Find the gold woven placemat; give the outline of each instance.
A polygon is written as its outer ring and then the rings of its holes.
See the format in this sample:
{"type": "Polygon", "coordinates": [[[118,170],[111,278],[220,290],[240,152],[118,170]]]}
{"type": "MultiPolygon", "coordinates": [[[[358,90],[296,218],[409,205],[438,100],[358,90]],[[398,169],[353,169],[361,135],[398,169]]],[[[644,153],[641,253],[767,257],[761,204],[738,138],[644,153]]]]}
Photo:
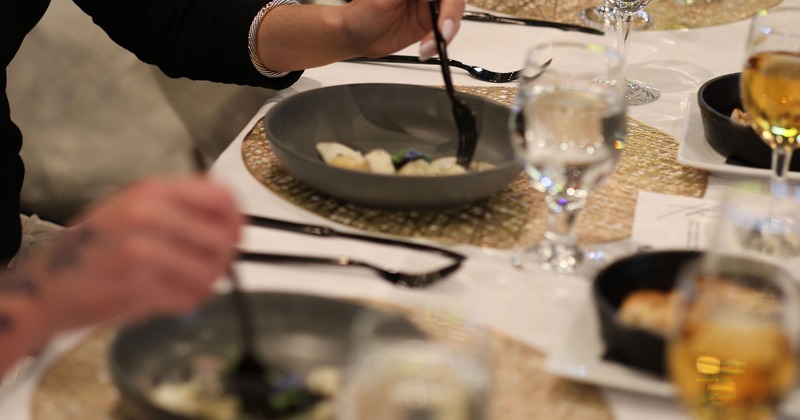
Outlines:
{"type": "MultiPolygon", "coordinates": [[[[677,0],[652,0],[644,9],[653,19],[653,24],[648,30],[663,30],[706,27],[733,22],[748,18],[759,10],[772,7],[779,4],[782,0],[709,0],[692,0],[692,5],[688,6],[677,0]]],[[[580,14],[584,9],[596,6],[604,0],[467,0],[467,3],[486,9],[522,17],[585,25],[580,18],[580,14]]]]}
{"type": "MultiPolygon", "coordinates": [[[[536,419],[559,420],[611,420],[612,416],[609,408],[602,395],[596,387],[577,383],[558,378],[547,372],[544,366],[545,355],[520,342],[495,332],[490,336],[493,362],[493,386],[490,398],[488,420],[529,420],[536,419]]],[[[33,394],[31,411],[33,420],[148,420],[137,416],[131,408],[122,404],[108,367],[108,348],[116,330],[112,328],[106,328],[97,331],[59,359],[45,372],[33,394]]],[[[425,315],[405,309],[406,313],[425,330],[434,334],[439,326],[426,320],[425,315]]],[[[401,309],[393,305],[375,303],[371,305],[384,308],[401,309]]]]}
{"type": "MultiPolygon", "coordinates": [[[[255,178],[274,193],[297,206],[333,221],[366,231],[408,237],[420,237],[451,244],[456,243],[503,249],[511,249],[536,243],[543,236],[546,209],[541,195],[533,191],[523,173],[505,190],[489,198],[457,209],[426,212],[381,210],[364,207],[340,201],[315,190],[291,176],[272,152],[260,121],[244,139],[242,150],[244,164],[255,178]]],[[[703,195],[707,182],[707,173],[676,163],[677,142],[667,134],[634,120],[629,120],[629,133],[626,149],[615,171],[606,183],[591,193],[589,201],[578,217],[577,232],[580,243],[591,243],[618,240],[630,236],[637,191],[642,190],[671,194],[699,197],[703,195]]],[[[458,90],[482,96],[510,106],[516,94],[515,87],[459,87],[458,90]]]]}

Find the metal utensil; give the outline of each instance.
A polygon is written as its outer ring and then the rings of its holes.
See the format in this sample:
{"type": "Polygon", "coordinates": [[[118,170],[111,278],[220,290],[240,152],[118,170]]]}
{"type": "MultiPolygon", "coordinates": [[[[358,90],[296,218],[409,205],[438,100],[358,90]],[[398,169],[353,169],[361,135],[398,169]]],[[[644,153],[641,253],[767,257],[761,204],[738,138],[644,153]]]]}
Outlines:
{"type": "Polygon", "coordinates": [[[499,16],[488,13],[471,11],[465,11],[463,17],[464,20],[484,22],[508,24],[543,27],[548,27],[566,31],[570,31],[579,32],[596,35],[605,35],[604,31],[594,28],[584,26],[565,23],[531,19],[499,16]]]}
{"type": "MultiPolygon", "coordinates": [[[[493,83],[506,83],[511,82],[519,78],[521,74],[521,70],[510,72],[495,72],[479,66],[467,64],[457,60],[449,59],[447,61],[448,65],[465,70],[474,77],[480,80],[493,83]]],[[[371,62],[384,63],[428,64],[429,65],[441,65],[442,61],[440,58],[432,58],[425,61],[420,61],[418,56],[398,55],[390,55],[388,56],[374,58],[360,57],[347,60],[349,62],[362,62],[367,63],[371,62]]]]}
{"type": "Polygon", "coordinates": [[[438,0],[429,0],[429,6],[438,54],[441,60],[441,69],[448,95],[452,104],[453,114],[455,120],[458,133],[458,146],[456,156],[456,163],[467,168],[472,160],[478,140],[477,135],[476,119],[474,112],[466,103],[456,96],[456,93],[452,82],[446,49],[446,42],[440,31],[438,26],[439,14],[439,4],[438,0]]]}
{"type": "Polygon", "coordinates": [[[445,256],[459,262],[465,260],[466,256],[456,252],[445,249],[418,243],[393,239],[339,231],[326,226],[310,224],[305,224],[261,216],[251,215],[244,215],[249,219],[249,223],[255,226],[278,229],[317,236],[324,237],[335,237],[359,240],[377,243],[385,245],[398,246],[422,251],[431,252],[445,256]]]}
{"type": "Polygon", "coordinates": [[[316,264],[361,267],[372,270],[377,273],[384,279],[395,285],[411,288],[422,288],[432,285],[458,269],[461,265],[461,261],[454,262],[440,269],[425,273],[406,273],[390,267],[382,267],[345,256],[329,257],[249,252],[241,251],[239,257],[240,261],[275,263],[316,264]]]}
{"type": "MultiPolygon", "coordinates": [[[[253,314],[233,265],[228,265],[228,274],[231,284],[231,295],[233,302],[233,308],[241,330],[240,338],[241,344],[239,357],[228,371],[225,379],[227,387],[239,397],[245,413],[263,416],[265,418],[279,418],[302,411],[319,401],[321,397],[309,391],[303,380],[262,362],[256,354],[255,345],[255,330],[253,326],[253,314]],[[279,398],[281,403],[275,403],[279,398]]],[[[194,146],[190,154],[196,170],[201,173],[207,172],[207,166],[201,152],[194,146]]]]}
{"type": "Polygon", "coordinates": [[[430,252],[450,258],[453,262],[441,268],[427,273],[406,273],[390,267],[382,267],[345,256],[331,257],[243,252],[239,255],[240,260],[257,262],[280,263],[304,263],[362,267],[370,269],[376,272],[384,279],[396,285],[412,288],[422,288],[436,283],[458,269],[466,258],[464,255],[452,251],[423,244],[387,238],[338,231],[322,225],[305,224],[259,216],[247,215],[252,225],[261,227],[278,229],[321,237],[330,238],[334,237],[366,241],[384,245],[397,246],[426,252],[430,252]]]}
{"type": "Polygon", "coordinates": [[[241,339],[242,343],[238,360],[228,371],[226,379],[228,387],[239,396],[244,413],[257,414],[267,418],[281,418],[304,410],[321,400],[320,396],[314,394],[307,389],[302,378],[288,374],[262,362],[255,352],[255,332],[252,322],[254,318],[247,298],[242,290],[238,277],[230,266],[228,276],[232,283],[231,294],[241,330],[241,339]],[[283,399],[283,404],[274,404],[275,399],[283,399]]]}

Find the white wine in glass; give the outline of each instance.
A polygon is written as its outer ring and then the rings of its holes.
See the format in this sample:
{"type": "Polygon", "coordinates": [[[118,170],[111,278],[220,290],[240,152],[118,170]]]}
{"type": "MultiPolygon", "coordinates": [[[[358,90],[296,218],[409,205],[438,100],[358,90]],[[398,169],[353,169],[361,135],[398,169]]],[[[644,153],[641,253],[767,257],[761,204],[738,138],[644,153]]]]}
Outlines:
{"type": "Polygon", "coordinates": [[[772,149],[772,195],[787,195],[787,174],[792,155],[797,146],[798,131],[800,131],[800,23],[800,8],[792,7],[777,7],[760,13],[753,18],[747,44],[747,60],[744,66],[741,79],[741,97],[744,109],[748,116],[755,131],[772,149]]]}
{"type": "Polygon", "coordinates": [[[668,339],[667,358],[669,373],[685,406],[695,419],[773,419],[779,402],[794,383],[796,372],[796,350],[798,311],[797,291],[789,274],[771,262],[740,256],[711,255],[690,265],[684,271],[679,281],[677,297],[673,303],[672,326],[668,339]]]}

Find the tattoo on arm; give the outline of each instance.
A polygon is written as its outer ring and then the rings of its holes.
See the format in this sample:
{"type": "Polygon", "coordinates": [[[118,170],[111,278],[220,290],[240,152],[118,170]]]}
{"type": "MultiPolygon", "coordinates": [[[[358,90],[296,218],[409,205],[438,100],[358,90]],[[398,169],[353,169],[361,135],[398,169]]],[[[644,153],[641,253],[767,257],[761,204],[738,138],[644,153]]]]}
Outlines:
{"type": "Polygon", "coordinates": [[[75,266],[80,260],[80,255],[83,248],[94,239],[95,234],[94,231],[88,228],[85,228],[69,234],[63,237],[61,241],[54,247],[50,260],[47,265],[48,270],[52,273],[56,273],[63,270],[75,266]]]}
{"type": "Polygon", "coordinates": [[[39,285],[25,272],[18,273],[14,272],[0,274],[0,295],[7,294],[21,294],[33,297],[39,294],[39,285]]]}
{"type": "Polygon", "coordinates": [[[6,332],[11,330],[13,326],[13,322],[12,320],[7,314],[0,312],[0,333],[6,332]]]}

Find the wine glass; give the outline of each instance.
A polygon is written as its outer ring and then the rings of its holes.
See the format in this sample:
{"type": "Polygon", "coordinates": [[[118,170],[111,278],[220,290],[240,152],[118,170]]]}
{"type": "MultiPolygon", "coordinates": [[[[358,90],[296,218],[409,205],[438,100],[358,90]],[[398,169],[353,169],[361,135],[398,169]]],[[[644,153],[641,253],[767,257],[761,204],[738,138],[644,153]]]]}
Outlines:
{"type": "Polygon", "coordinates": [[[521,267],[531,260],[544,268],[563,273],[576,271],[590,261],[597,261],[600,255],[587,252],[577,246],[575,234],[575,218],[585,204],[590,191],[607,177],[614,168],[623,148],[626,129],[626,108],[624,98],[623,60],[615,50],[601,45],[569,42],[555,42],[534,46],[528,53],[511,119],[512,142],[518,160],[531,178],[533,187],[543,193],[548,211],[545,238],[536,246],[522,250],[512,263],[521,267]]]}
{"type": "Polygon", "coordinates": [[[490,356],[487,335],[484,330],[463,318],[451,314],[429,313],[424,322],[436,330],[429,334],[424,333],[402,315],[369,310],[359,314],[354,322],[351,354],[346,368],[343,389],[338,402],[338,418],[344,420],[413,420],[417,419],[436,420],[458,419],[469,420],[484,420],[490,384],[490,356]]]}
{"type": "MultiPolygon", "coordinates": [[[[650,0],[607,0],[616,13],[616,17],[618,37],[617,47],[625,60],[627,60],[629,47],[631,30],[633,26],[634,16],[648,4],[650,0]]],[[[647,104],[659,98],[661,93],[655,88],[635,80],[626,80],[626,87],[627,91],[625,97],[627,105],[634,106],[647,104]]]]}
{"type": "Polygon", "coordinates": [[[720,247],[730,254],[756,254],[765,259],[769,259],[778,264],[788,264],[794,258],[800,255],[800,201],[794,197],[783,196],[775,197],[765,193],[763,186],[760,182],[745,182],[737,185],[723,200],[716,226],[716,247],[720,247]]]}
{"type": "Polygon", "coordinates": [[[800,203],[792,199],[767,200],[760,183],[748,182],[738,185],[723,198],[708,249],[703,257],[685,266],[678,277],[667,343],[667,360],[670,374],[686,407],[697,419],[771,419],[778,403],[795,381],[797,341],[800,336],[800,304],[797,287],[785,264],[799,249],[800,227],[775,216],[800,212],[800,203]]]}
{"type": "Polygon", "coordinates": [[[778,7],[759,12],[752,20],[747,43],[747,59],[741,77],[741,97],[744,109],[748,116],[755,131],[772,149],[772,169],[771,186],[773,195],[788,195],[788,186],[786,177],[793,151],[797,146],[797,137],[800,130],[800,24],[800,7],[778,7]]]}
{"type": "Polygon", "coordinates": [[[670,376],[677,387],[680,399],[695,419],[772,419],[782,398],[795,382],[799,312],[797,290],[790,275],[776,264],[751,256],[720,254],[713,252],[687,266],[678,280],[677,293],[672,303],[672,322],[667,339],[667,363],[670,376]]]}
{"type": "MultiPolygon", "coordinates": [[[[589,25],[604,30],[616,30],[617,22],[617,14],[613,6],[609,0],[604,0],[595,6],[584,9],[580,14],[581,19],[589,25]]],[[[634,16],[632,23],[634,29],[638,30],[642,30],[651,26],[653,21],[652,17],[644,10],[639,10],[634,16]]]]}

